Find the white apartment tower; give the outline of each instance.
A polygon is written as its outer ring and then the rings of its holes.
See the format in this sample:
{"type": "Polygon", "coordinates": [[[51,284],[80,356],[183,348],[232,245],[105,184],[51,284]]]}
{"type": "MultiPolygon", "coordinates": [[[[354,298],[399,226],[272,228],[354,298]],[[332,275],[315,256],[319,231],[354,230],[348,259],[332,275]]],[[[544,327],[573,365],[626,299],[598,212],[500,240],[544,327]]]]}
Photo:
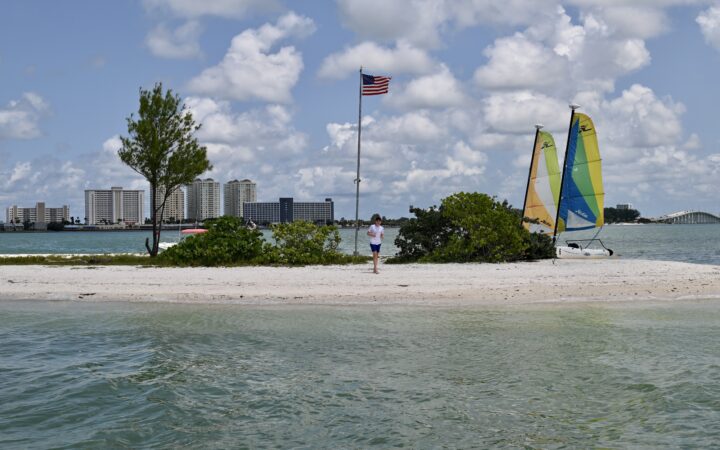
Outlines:
{"type": "Polygon", "coordinates": [[[186,217],[191,220],[202,221],[207,219],[220,217],[220,183],[210,178],[203,180],[198,178],[191,184],[187,186],[187,203],[188,205],[186,217]]]}
{"type": "MultiPolygon", "coordinates": [[[[182,221],[185,217],[185,194],[181,187],[178,187],[172,191],[166,202],[163,217],[163,221],[174,220],[182,221]]],[[[158,188],[157,197],[158,203],[162,202],[165,192],[164,188],[158,188]]],[[[154,209],[158,206],[153,199],[152,204],[154,209]]]]}
{"type": "Polygon", "coordinates": [[[248,179],[241,180],[243,181],[233,180],[225,184],[224,185],[224,215],[229,216],[244,217],[243,204],[247,202],[257,202],[256,183],[255,183],[248,179]]]}
{"type": "Polygon", "coordinates": [[[140,190],[123,190],[122,187],[113,187],[109,190],[85,190],[85,215],[88,225],[109,224],[117,223],[123,221],[126,223],[142,223],[144,219],[144,191],[140,190]]]}
{"type": "Polygon", "coordinates": [[[69,209],[67,205],[57,208],[46,207],[44,202],[37,202],[35,207],[25,208],[19,208],[16,204],[6,209],[6,220],[8,223],[19,222],[45,223],[69,221],[70,216],[69,209]]]}

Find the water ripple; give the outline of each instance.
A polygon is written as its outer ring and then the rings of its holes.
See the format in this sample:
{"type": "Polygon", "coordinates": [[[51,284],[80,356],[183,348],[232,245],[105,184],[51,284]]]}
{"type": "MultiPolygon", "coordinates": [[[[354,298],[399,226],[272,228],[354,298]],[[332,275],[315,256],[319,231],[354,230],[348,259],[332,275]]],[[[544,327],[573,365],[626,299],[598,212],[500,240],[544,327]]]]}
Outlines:
{"type": "Polygon", "coordinates": [[[183,448],[347,448],[370,447],[452,448],[709,447],[720,441],[720,356],[718,352],[720,305],[707,301],[664,308],[574,307],[531,310],[478,310],[399,309],[375,311],[359,308],[240,309],[220,306],[41,303],[0,302],[0,435],[2,448],[183,448]]]}

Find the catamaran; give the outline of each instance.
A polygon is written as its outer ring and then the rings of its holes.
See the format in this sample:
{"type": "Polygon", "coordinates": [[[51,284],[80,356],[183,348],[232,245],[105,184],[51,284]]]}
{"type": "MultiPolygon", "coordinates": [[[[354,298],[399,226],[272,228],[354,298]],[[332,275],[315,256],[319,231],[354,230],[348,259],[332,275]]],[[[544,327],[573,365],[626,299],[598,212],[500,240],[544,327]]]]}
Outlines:
{"type": "Polygon", "coordinates": [[[573,104],[564,163],[562,173],[558,167],[558,160],[554,141],[549,133],[540,131],[542,125],[537,125],[534,149],[528,179],[525,202],[523,209],[523,223],[531,231],[551,235],[556,244],[558,234],[564,231],[574,231],[600,228],[592,239],[565,240],[566,246],[556,246],[556,257],[561,258],[594,258],[611,256],[614,252],[605,246],[597,237],[604,224],[604,194],[602,180],[601,161],[594,124],[589,116],[575,111],[579,106],[573,104]]]}

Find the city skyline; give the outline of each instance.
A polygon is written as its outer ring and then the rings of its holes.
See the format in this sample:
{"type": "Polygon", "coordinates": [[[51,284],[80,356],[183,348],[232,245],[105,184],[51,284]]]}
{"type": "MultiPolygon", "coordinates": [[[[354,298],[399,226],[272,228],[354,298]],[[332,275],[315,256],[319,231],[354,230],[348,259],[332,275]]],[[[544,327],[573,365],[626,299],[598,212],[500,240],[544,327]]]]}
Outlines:
{"type": "Polygon", "coordinates": [[[147,182],[122,164],[117,156],[120,135],[127,135],[125,118],[137,111],[139,87],[149,88],[158,81],[179,94],[203,126],[197,134],[215,168],[200,178],[264,180],[263,200],[291,196],[301,201],[333,197],[337,217],[354,218],[354,190],[359,66],[370,74],[392,76],[389,95],[364,100],[360,217],[379,211],[389,217],[408,216],[408,205],[431,206],[455,191],[480,191],[521,207],[536,122],[554,134],[559,152],[564,151],[571,100],[596,121],[602,158],[607,206],[630,202],[646,217],[687,209],[717,212],[720,131],[714,124],[713,82],[720,74],[720,8],[715,1],[665,0],[658,2],[592,0],[499,2],[490,0],[475,1],[417,0],[387,4],[378,0],[346,0],[294,3],[285,1],[211,0],[192,6],[181,0],[157,0],[101,5],[88,1],[60,4],[33,1],[4,3],[0,17],[0,71],[5,85],[0,95],[0,201],[3,205],[68,204],[71,211],[83,211],[83,190],[105,185],[147,190],[147,182]]]}

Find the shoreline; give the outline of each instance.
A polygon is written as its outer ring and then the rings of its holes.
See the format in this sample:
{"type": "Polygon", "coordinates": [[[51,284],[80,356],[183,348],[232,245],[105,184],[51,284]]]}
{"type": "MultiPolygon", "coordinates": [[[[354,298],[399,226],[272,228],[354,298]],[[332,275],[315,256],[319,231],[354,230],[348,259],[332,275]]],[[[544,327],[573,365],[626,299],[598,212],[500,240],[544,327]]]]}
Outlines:
{"type": "Polygon", "coordinates": [[[605,260],[564,260],[495,264],[429,264],[381,265],[381,274],[373,275],[371,264],[339,266],[204,268],[164,268],[125,266],[1,266],[0,271],[0,302],[11,300],[55,300],[105,302],[142,302],[279,306],[285,305],[372,306],[496,306],[559,303],[677,301],[701,299],[720,299],[720,266],[661,261],[609,259],[605,260]]]}

